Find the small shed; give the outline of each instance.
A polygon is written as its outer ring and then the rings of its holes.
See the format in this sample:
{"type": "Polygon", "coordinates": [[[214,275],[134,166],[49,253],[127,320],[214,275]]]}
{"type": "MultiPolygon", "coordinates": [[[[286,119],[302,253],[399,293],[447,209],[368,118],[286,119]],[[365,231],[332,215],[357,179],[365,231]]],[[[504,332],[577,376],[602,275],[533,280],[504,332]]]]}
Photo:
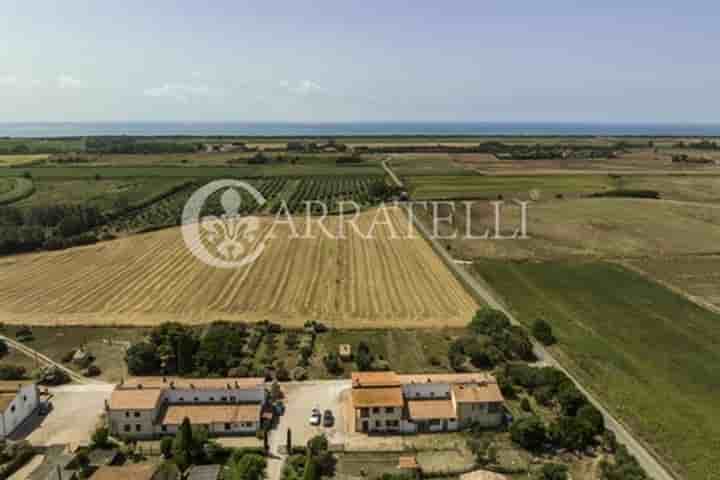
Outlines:
{"type": "Polygon", "coordinates": [[[350,344],[340,344],[338,348],[339,355],[342,360],[345,361],[349,361],[352,357],[352,348],[350,344]]]}

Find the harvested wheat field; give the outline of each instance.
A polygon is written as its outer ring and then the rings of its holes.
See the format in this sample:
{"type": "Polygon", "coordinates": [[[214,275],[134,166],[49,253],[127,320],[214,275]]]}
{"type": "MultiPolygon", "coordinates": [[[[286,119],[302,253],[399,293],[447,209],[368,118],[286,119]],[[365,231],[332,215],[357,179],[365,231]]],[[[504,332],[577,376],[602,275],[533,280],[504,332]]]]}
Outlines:
{"type": "MultiPolygon", "coordinates": [[[[185,246],[179,229],[171,229],[63,251],[0,258],[0,322],[43,325],[151,325],[170,320],[197,323],[219,320],[258,321],[266,319],[288,325],[301,325],[307,320],[320,320],[338,327],[420,327],[465,325],[478,306],[421,237],[412,230],[413,238],[392,238],[392,230],[404,237],[409,228],[406,216],[399,209],[388,209],[389,225],[376,226],[372,240],[362,238],[347,227],[345,239],[330,238],[314,228],[315,239],[296,238],[306,233],[304,220],[297,220],[298,235],[291,236],[288,224],[273,225],[272,218],[261,219],[261,232],[256,241],[267,241],[265,250],[253,264],[236,269],[220,269],[209,266],[196,259],[185,246]]],[[[367,235],[379,209],[361,214],[357,222],[360,231],[367,235]]],[[[332,233],[340,227],[339,219],[327,218],[324,223],[332,233]]]]}

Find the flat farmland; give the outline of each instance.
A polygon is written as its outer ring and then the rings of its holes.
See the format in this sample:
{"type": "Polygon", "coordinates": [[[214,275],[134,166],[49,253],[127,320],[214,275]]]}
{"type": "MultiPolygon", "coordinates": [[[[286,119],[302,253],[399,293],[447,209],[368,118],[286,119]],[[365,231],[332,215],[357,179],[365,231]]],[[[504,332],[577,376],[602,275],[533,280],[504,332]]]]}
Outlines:
{"type": "Polygon", "coordinates": [[[629,261],[632,267],[641,271],[659,281],[690,296],[695,302],[720,310],[720,255],[704,255],[702,256],[684,256],[645,258],[629,261]]]}
{"type": "MultiPolygon", "coordinates": [[[[273,226],[270,218],[261,219],[261,232],[255,242],[266,241],[265,250],[253,264],[236,269],[217,269],[200,262],[187,249],[178,229],[171,229],[63,251],[0,258],[0,321],[10,324],[61,325],[152,325],[171,320],[200,324],[217,320],[259,321],[267,319],[291,326],[300,326],[307,320],[320,320],[337,327],[358,328],[464,326],[478,306],[418,234],[413,238],[392,238],[393,229],[398,236],[407,231],[408,221],[398,209],[388,209],[390,224],[376,227],[373,239],[363,239],[346,226],[346,239],[330,238],[314,228],[310,232],[318,238],[292,238],[288,224],[273,226]]],[[[369,232],[377,209],[360,214],[357,224],[361,232],[369,232]]],[[[330,232],[340,229],[339,218],[327,218],[325,224],[330,232]]],[[[296,223],[300,235],[306,233],[304,219],[296,223]]]]}
{"type": "MultiPolygon", "coordinates": [[[[439,233],[446,236],[457,230],[457,238],[445,241],[458,257],[471,258],[481,257],[522,259],[527,258],[553,259],[571,257],[633,258],[679,255],[704,255],[718,252],[720,241],[720,208],[716,205],[686,204],[669,201],[622,198],[587,198],[581,199],[552,200],[530,204],[527,211],[527,227],[528,239],[509,239],[499,240],[463,238],[467,223],[467,216],[463,203],[457,203],[454,214],[448,207],[439,208],[439,216],[452,215],[453,227],[439,223],[439,233]]],[[[479,237],[488,230],[493,234],[495,217],[492,205],[479,201],[471,207],[471,233],[479,237]]],[[[500,210],[501,235],[507,236],[520,227],[520,208],[507,200],[500,210]]],[[[431,225],[428,212],[415,208],[427,225],[431,225]]]]}
{"type": "Polygon", "coordinates": [[[475,263],[477,273],[503,296],[520,321],[529,326],[536,318],[545,318],[552,326],[559,343],[552,348],[554,354],[615,413],[672,465],[681,478],[709,480],[720,480],[720,401],[720,315],[706,310],[639,274],[616,265],[600,262],[580,262],[560,261],[550,262],[481,260],[475,263]]]}

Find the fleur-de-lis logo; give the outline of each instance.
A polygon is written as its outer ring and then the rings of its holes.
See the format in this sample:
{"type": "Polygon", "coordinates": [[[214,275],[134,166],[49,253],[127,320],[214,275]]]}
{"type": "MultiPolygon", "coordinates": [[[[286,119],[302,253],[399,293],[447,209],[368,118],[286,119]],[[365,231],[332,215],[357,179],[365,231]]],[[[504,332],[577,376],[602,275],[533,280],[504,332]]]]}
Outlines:
{"type": "Polygon", "coordinates": [[[240,215],[243,199],[241,191],[250,194],[249,200],[261,206],[266,203],[264,197],[249,184],[236,180],[218,180],[195,191],[186,204],[183,212],[182,229],[185,243],[194,255],[207,264],[222,268],[236,268],[250,263],[258,257],[265,247],[264,241],[260,237],[260,223],[257,217],[240,215]],[[219,199],[224,213],[218,216],[201,217],[202,208],[212,194],[225,188],[219,199]]]}

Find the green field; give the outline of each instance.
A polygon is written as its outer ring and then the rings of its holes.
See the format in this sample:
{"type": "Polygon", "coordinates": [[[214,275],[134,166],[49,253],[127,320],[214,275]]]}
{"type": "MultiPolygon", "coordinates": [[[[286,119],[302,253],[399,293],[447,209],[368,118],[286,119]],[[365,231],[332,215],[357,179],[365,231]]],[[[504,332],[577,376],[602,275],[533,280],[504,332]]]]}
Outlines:
{"type": "Polygon", "coordinates": [[[720,401],[720,316],[709,312],[639,275],[615,265],[603,263],[531,262],[507,262],[484,260],[476,262],[476,271],[504,298],[523,323],[528,324],[540,316],[552,324],[560,343],[554,349],[570,369],[637,433],[650,444],[686,478],[701,480],[720,479],[720,401]]]}
{"type": "Polygon", "coordinates": [[[5,205],[19,201],[30,196],[34,193],[34,185],[32,180],[24,178],[0,178],[0,205],[5,205]]]}
{"type": "Polygon", "coordinates": [[[606,175],[583,175],[511,176],[469,175],[459,176],[446,175],[442,176],[410,176],[407,180],[413,199],[419,200],[442,199],[496,199],[500,196],[507,199],[517,198],[529,199],[531,190],[537,190],[540,194],[540,198],[553,198],[559,194],[568,197],[590,194],[616,188],[614,179],[606,175]]]}

